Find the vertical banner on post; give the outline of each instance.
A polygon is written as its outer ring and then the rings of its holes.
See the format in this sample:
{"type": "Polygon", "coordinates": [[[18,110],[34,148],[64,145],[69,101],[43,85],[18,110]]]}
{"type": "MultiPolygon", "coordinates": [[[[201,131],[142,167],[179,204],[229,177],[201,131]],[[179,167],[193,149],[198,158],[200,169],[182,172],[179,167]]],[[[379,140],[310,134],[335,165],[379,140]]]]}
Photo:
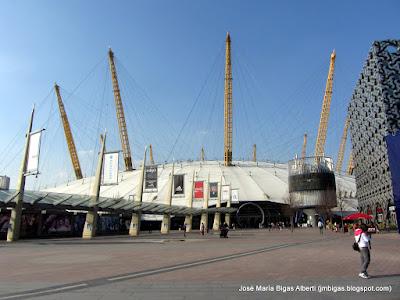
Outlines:
{"type": "Polygon", "coordinates": [[[197,199],[203,199],[204,197],[204,182],[202,181],[195,181],[194,188],[194,198],[197,199]]]}
{"type": "Polygon", "coordinates": [[[182,174],[180,175],[174,175],[174,195],[184,195],[184,175],[182,174]]]}
{"type": "Polygon", "coordinates": [[[119,152],[109,152],[104,154],[103,171],[102,181],[102,185],[114,185],[118,184],[119,156],[119,152]]]}
{"type": "Polygon", "coordinates": [[[221,189],[221,194],[222,192],[221,198],[221,202],[227,202],[229,201],[230,187],[229,185],[223,185],[221,189]]]}
{"type": "Polygon", "coordinates": [[[157,190],[157,165],[151,165],[149,166],[145,166],[145,190],[150,190],[152,191],[157,190]]]}
{"type": "Polygon", "coordinates": [[[212,198],[218,198],[218,182],[210,182],[209,185],[209,197],[212,198]]]}
{"type": "Polygon", "coordinates": [[[231,192],[231,203],[239,203],[239,190],[237,189],[232,189],[231,192]]]}
{"type": "Polygon", "coordinates": [[[38,131],[30,134],[28,157],[28,159],[26,171],[26,175],[35,175],[39,173],[39,168],[38,170],[39,164],[40,148],[41,136],[42,130],[38,131]]]}

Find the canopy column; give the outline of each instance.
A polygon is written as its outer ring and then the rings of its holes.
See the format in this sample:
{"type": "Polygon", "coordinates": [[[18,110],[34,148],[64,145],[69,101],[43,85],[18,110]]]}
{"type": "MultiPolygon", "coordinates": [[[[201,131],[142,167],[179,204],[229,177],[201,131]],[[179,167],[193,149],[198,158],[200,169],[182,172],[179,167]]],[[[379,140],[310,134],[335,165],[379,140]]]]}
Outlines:
{"type": "MultiPolygon", "coordinates": [[[[193,170],[192,178],[191,191],[190,189],[187,198],[187,207],[191,209],[193,206],[193,201],[194,183],[194,172],[193,170]]],[[[192,221],[193,217],[192,214],[188,214],[185,216],[185,220],[184,222],[186,230],[186,232],[190,232],[192,229],[192,221]]]]}
{"type": "Polygon", "coordinates": [[[220,227],[221,223],[221,214],[218,210],[221,206],[221,202],[222,184],[222,175],[219,184],[219,186],[218,195],[216,203],[216,209],[217,209],[214,216],[213,230],[216,231],[218,231],[220,227]]]}
{"type": "Polygon", "coordinates": [[[101,143],[102,141],[101,149],[98,160],[94,183],[91,193],[91,199],[93,210],[87,212],[86,219],[83,231],[82,238],[85,239],[90,239],[94,237],[96,233],[98,214],[97,212],[98,208],[97,206],[100,192],[101,179],[101,175],[103,166],[103,160],[105,149],[106,134],[104,134],[104,137],[101,137],[101,143]]]}
{"type": "Polygon", "coordinates": [[[205,210],[201,215],[201,220],[200,227],[201,229],[201,224],[204,224],[204,227],[207,231],[208,229],[208,214],[207,209],[208,211],[209,195],[209,188],[210,176],[208,173],[208,179],[206,185],[205,189],[204,187],[205,192],[203,204],[203,210],[205,210]]]}
{"type": "MultiPolygon", "coordinates": [[[[229,212],[226,212],[225,215],[225,222],[229,227],[231,224],[231,217],[229,212]]],[[[229,198],[228,198],[226,207],[229,208],[231,207],[231,187],[229,187],[229,198]]]]}
{"type": "MultiPolygon", "coordinates": [[[[144,151],[144,155],[141,172],[140,171],[139,179],[136,196],[134,199],[134,203],[138,205],[134,205],[140,207],[141,203],[142,203],[143,193],[143,184],[144,180],[145,164],[146,160],[147,146],[146,146],[144,151]]],[[[140,209],[137,211],[132,213],[131,221],[130,225],[129,234],[131,236],[138,236],[140,232],[141,216],[142,214],[140,209]]]]}
{"type": "MultiPolygon", "coordinates": [[[[169,180],[169,188],[168,193],[166,199],[166,205],[170,207],[172,203],[173,184],[174,170],[174,164],[173,162],[172,169],[169,180]]],[[[170,213],[164,213],[163,216],[163,218],[161,226],[161,234],[169,234],[170,230],[170,213]]]]}

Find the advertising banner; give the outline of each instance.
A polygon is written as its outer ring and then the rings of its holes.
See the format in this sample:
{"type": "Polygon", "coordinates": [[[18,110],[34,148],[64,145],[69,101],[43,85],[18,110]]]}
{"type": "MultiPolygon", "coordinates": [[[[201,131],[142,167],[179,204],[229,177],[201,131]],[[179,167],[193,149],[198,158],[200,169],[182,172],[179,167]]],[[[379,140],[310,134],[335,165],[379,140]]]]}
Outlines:
{"type": "Polygon", "coordinates": [[[181,175],[174,175],[174,195],[184,195],[184,176],[183,174],[181,175]]]}
{"type": "Polygon", "coordinates": [[[210,182],[209,185],[209,197],[212,198],[217,198],[218,196],[218,182],[210,182]]]}
{"type": "Polygon", "coordinates": [[[118,184],[118,176],[119,156],[119,152],[109,152],[104,154],[103,172],[102,183],[104,185],[113,185],[118,184]]]}
{"type": "MultiPolygon", "coordinates": [[[[400,221],[400,132],[397,132],[397,135],[392,135],[390,134],[385,137],[387,145],[389,164],[391,174],[393,195],[398,225],[400,221]]],[[[400,226],[398,226],[398,231],[400,234],[400,226]]],[[[378,218],[379,222],[379,214],[377,210],[378,218]]]]}
{"type": "Polygon", "coordinates": [[[28,156],[28,160],[27,165],[26,174],[30,174],[34,175],[39,173],[38,167],[39,165],[40,147],[41,135],[42,131],[37,131],[39,132],[32,133],[30,134],[30,138],[28,156]]]}
{"type": "Polygon", "coordinates": [[[221,202],[228,202],[228,201],[230,198],[230,186],[228,185],[223,185],[222,187],[221,194],[222,192],[221,198],[221,202]]]}
{"type": "Polygon", "coordinates": [[[149,166],[145,166],[145,189],[150,190],[158,189],[157,188],[157,166],[155,165],[151,165],[149,166]]]}
{"type": "Polygon", "coordinates": [[[231,192],[231,203],[239,203],[239,190],[237,189],[232,189],[231,192]]]}
{"type": "Polygon", "coordinates": [[[197,199],[203,199],[204,195],[204,182],[202,181],[195,181],[194,186],[194,198],[197,199]]]}

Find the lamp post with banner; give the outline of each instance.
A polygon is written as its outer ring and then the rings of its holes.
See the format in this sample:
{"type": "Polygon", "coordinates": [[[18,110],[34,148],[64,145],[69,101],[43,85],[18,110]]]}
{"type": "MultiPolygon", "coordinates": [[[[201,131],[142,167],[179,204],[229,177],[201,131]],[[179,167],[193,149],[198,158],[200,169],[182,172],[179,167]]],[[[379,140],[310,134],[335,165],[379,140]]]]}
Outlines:
{"type": "Polygon", "coordinates": [[[32,133],[32,129],[35,107],[33,107],[31,114],[29,123],[26,135],[25,148],[24,146],[23,158],[21,164],[18,181],[16,189],[16,194],[12,197],[15,198],[15,205],[12,210],[7,233],[7,242],[12,242],[18,240],[20,235],[21,220],[23,201],[25,186],[26,176],[31,175],[37,175],[39,172],[38,167],[39,163],[40,145],[40,140],[41,132],[45,129],[32,133]]]}

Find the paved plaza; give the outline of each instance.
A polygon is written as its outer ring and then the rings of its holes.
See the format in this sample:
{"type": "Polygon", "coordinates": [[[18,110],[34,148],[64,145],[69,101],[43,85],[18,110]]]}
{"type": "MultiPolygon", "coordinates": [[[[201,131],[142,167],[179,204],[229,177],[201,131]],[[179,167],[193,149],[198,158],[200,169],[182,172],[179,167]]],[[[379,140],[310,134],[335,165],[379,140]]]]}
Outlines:
{"type": "Polygon", "coordinates": [[[72,238],[67,239],[25,240],[10,244],[0,241],[0,299],[200,299],[400,299],[400,239],[397,233],[374,234],[372,241],[372,260],[369,271],[373,278],[367,280],[358,278],[360,260],[359,254],[350,249],[354,239],[349,234],[326,232],[322,237],[316,229],[296,229],[293,234],[288,230],[231,230],[229,239],[220,239],[219,235],[211,233],[203,237],[197,232],[189,233],[185,239],[182,232],[173,232],[165,237],[158,233],[144,234],[138,238],[123,236],[98,237],[89,241],[72,238]]]}

